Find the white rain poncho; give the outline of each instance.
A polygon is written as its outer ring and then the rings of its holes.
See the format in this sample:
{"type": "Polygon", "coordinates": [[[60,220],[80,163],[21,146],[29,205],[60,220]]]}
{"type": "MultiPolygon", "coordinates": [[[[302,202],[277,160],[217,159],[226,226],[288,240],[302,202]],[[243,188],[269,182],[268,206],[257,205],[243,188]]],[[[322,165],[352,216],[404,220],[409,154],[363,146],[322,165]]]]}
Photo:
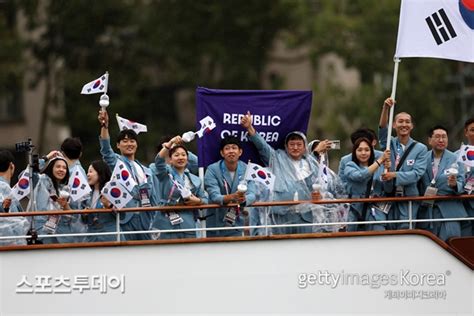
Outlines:
{"type": "MultiPolygon", "coordinates": [[[[27,218],[23,217],[3,217],[0,222],[0,236],[25,236],[29,227],[29,222],[27,218]]],[[[11,197],[11,189],[8,183],[0,179],[0,204],[7,198],[12,198],[12,203],[10,207],[10,212],[18,212],[20,206],[18,201],[11,197]]],[[[0,239],[0,245],[4,246],[7,245],[26,245],[26,239],[0,239]]]]}
{"type": "MultiPolygon", "coordinates": [[[[306,138],[301,132],[293,132],[288,135],[295,134],[303,138],[306,146],[306,152],[299,161],[295,161],[288,155],[286,150],[279,149],[275,150],[268,145],[260,135],[256,134],[250,138],[257,148],[264,163],[268,165],[276,178],[274,190],[270,195],[270,200],[277,201],[285,201],[292,200],[296,197],[300,200],[311,200],[312,185],[317,183],[321,185],[321,193],[325,199],[329,199],[342,198],[346,197],[344,188],[340,180],[336,174],[327,167],[324,169],[325,177],[317,177],[320,172],[320,166],[316,159],[308,152],[306,138]]],[[[269,213],[272,224],[303,224],[317,222],[328,222],[337,219],[337,221],[344,221],[347,214],[347,206],[338,204],[318,205],[305,203],[297,206],[280,206],[272,207],[269,213]]],[[[301,227],[276,228],[272,231],[277,234],[288,233],[305,233],[318,231],[318,227],[313,228],[309,226],[301,227]]],[[[335,231],[339,228],[335,226],[335,231]]]]}
{"type": "MultiPolygon", "coordinates": [[[[38,235],[55,234],[61,234],[84,233],[87,231],[87,225],[82,220],[80,214],[69,214],[67,215],[60,215],[59,223],[53,229],[44,226],[50,218],[51,220],[51,216],[34,216],[34,227],[38,234],[38,235]]],[[[41,174],[39,177],[38,182],[35,188],[36,211],[44,211],[61,210],[60,205],[51,198],[57,195],[51,179],[47,175],[41,174]]],[[[85,237],[65,237],[42,238],[44,243],[63,243],[80,242],[84,241],[85,237]]],[[[68,185],[59,185],[59,191],[68,190],[68,185]]]]}

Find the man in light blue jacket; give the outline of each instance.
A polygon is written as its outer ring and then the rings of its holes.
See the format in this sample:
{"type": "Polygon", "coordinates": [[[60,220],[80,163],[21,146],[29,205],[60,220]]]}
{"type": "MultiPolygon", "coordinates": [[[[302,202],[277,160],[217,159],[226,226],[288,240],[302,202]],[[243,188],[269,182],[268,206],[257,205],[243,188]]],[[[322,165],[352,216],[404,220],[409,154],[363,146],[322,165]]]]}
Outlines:
{"type": "MultiPolygon", "coordinates": [[[[382,175],[382,180],[385,181],[385,192],[391,192],[390,196],[419,196],[420,194],[417,187],[417,183],[425,173],[429,157],[427,153],[427,148],[424,144],[417,142],[411,138],[411,132],[414,127],[411,115],[405,112],[400,112],[394,118],[394,122],[393,127],[396,133],[396,137],[392,137],[390,142],[391,158],[391,169],[382,175]]],[[[394,100],[388,97],[384,102],[379,124],[379,140],[382,148],[386,148],[388,129],[388,116],[390,107],[394,105],[394,100]]],[[[409,202],[397,202],[392,204],[391,210],[388,215],[388,220],[409,220],[409,202]]],[[[407,229],[410,223],[393,224],[388,227],[394,229],[407,229]]],[[[419,203],[412,203],[412,211],[411,218],[416,220],[419,203]]]]}
{"type": "MultiPolygon", "coordinates": [[[[281,149],[274,150],[253,127],[251,114],[247,113],[241,120],[241,125],[246,128],[250,139],[257,149],[264,164],[269,167],[272,172],[275,176],[275,187],[270,195],[270,199],[278,201],[299,200],[308,200],[320,198],[319,193],[313,192],[312,186],[318,182],[318,173],[319,165],[314,156],[309,153],[305,134],[298,131],[290,132],[285,139],[285,150],[281,149]]],[[[272,224],[283,225],[304,224],[313,223],[313,210],[310,204],[300,204],[295,207],[281,206],[275,206],[271,208],[271,218],[272,224]]],[[[272,229],[273,234],[283,234],[312,233],[312,226],[289,226],[287,227],[277,227],[272,229]]],[[[329,171],[327,188],[327,192],[336,195],[336,192],[343,192],[344,190],[340,182],[331,170],[329,171]]]]}
{"type": "MultiPolygon", "coordinates": [[[[111,146],[108,128],[109,120],[107,112],[100,110],[98,118],[101,125],[100,140],[100,152],[104,160],[109,166],[111,170],[114,170],[116,163],[122,161],[125,165],[129,173],[133,178],[137,184],[130,193],[132,194],[133,198],[125,207],[146,207],[158,205],[156,196],[153,176],[149,168],[145,166],[135,159],[138,146],[137,135],[133,130],[122,130],[117,137],[117,147],[121,154],[115,154],[111,146]]],[[[154,212],[128,212],[126,213],[120,213],[120,226],[122,231],[132,231],[149,230],[152,220],[154,216],[154,212]]],[[[149,234],[123,234],[125,240],[145,240],[150,239],[149,234]]]]}
{"type": "MultiPolygon", "coordinates": [[[[220,149],[220,153],[223,158],[207,167],[204,180],[205,188],[209,195],[210,203],[216,203],[224,206],[230,203],[239,203],[240,207],[226,207],[215,209],[208,209],[208,214],[206,220],[207,227],[233,227],[244,226],[244,207],[252,204],[256,200],[255,189],[255,185],[252,181],[248,183],[245,179],[245,174],[247,166],[244,162],[239,159],[243,152],[241,144],[238,138],[233,136],[228,136],[221,140],[220,149]]],[[[206,236],[213,237],[242,236],[243,232],[241,229],[235,230],[208,231],[206,236]]],[[[254,210],[246,210],[246,212],[251,212],[254,210]]]]}
{"type": "MultiPolygon", "coordinates": [[[[422,190],[421,194],[430,195],[453,195],[462,194],[464,183],[464,171],[461,164],[457,162],[457,156],[452,152],[447,150],[448,142],[448,134],[447,129],[442,126],[438,125],[430,129],[428,141],[432,150],[428,152],[428,158],[426,171],[422,178],[421,185],[422,190]]],[[[466,217],[467,214],[460,200],[448,200],[444,201],[434,201],[434,203],[426,202],[422,203],[419,216],[423,218],[434,219],[459,218],[466,217]]],[[[451,237],[461,236],[461,222],[435,222],[425,225],[429,230],[445,241],[451,237]]]]}
{"type": "Polygon", "coordinates": [[[14,158],[13,154],[7,150],[0,150],[0,212],[17,212],[22,210],[19,203],[16,199],[12,199],[11,194],[11,189],[10,185],[11,179],[15,171],[14,158]]]}

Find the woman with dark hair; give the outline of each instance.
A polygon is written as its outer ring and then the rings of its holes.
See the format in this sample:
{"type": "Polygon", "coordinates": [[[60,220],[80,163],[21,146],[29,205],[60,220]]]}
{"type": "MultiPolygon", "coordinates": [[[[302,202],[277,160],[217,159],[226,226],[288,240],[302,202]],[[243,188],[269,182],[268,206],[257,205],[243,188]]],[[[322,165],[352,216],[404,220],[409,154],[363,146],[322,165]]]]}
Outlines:
{"type": "MultiPolygon", "coordinates": [[[[181,136],[176,136],[168,142],[163,143],[163,147],[158,154],[155,160],[155,164],[159,181],[159,191],[160,205],[199,205],[208,203],[208,199],[205,192],[201,187],[201,180],[187,169],[188,159],[188,153],[185,147],[181,145],[181,136]],[[167,155],[169,158],[169,164],[165,163],[167,155]]],[[[195,229],[198,211],[192,210],[191,211],[165,212],[157,212],[152,225],[152,229],[168,230],[183,229],[195,229]]],[[[191,238],[196,237],[196,231],[189,232],[165,233],[160,235],[154,234],[154,239],[191,238]]]]}
{"type": "MultiPolygon", "coordinates": [[[[105,208],[109,209],[112,208],[112,204],[107,199],[101,195],[101,191],[105,185],[110,179],[112,174],[107,164],[102,160],[94,160],[88,168],[87,176],[88,184],[91,186],[92,192],[89,198],[83,202],[83,208],[98,209],[105,208]]],[[[93,214],[88,214],[83,217],[84,218],[88,228],[87,232],[92,233],[111,232],[116,231],[116,215],[113,213],[95,213],[93,214]]],[[[117,240],[114,235],[90,235],[86,237],[86,242],[113,241],[117,240]]]]}
{"type": "MultiPolygon", "coordinates": [[[[61,156],[57,156],[50,160],[39,176],[38,183],[35,188],[36,211],[70,210],[69,199],[70,193],[70,189],[68,185],[69,177],[68,165],[65,159],[61,156]]],[[[82,222],[79,214],[74,214],[70,215],[60,215],[38,216],[34,216],[34,226],[39,235],[50,234],[61,234],[84,233],[86,228],[82,222]]],[[[85,238],[74,236],[65,236],[61,237],[49,237],[41,240],[45,243],[62,243],[81,242],[85,238]]]]}
{"type": "MultiPolygon", "coordinates": [[[[346,189],[350,197],[355,198],[367,198],[371,196],[383,196],[383,183],[381,180],[381,176],[385,167],[389,167],[390,150],[385,151],[383,155],[377,159],[375,159],[374,149],[371,142],[366,138],[362,137],[357,139],[353,145],[352,154],[352,160],[346,166],[344,171],[347,182],[346,189]]],[[[386,204],[352,203],[349,213],[348,220],[352,222],[365,221],[386,220],[386,204]]],[[[385,224],[378,224],[376,225],[367,225],[367,230],[385,230],[385,224]]],[[[363,230],[357,225],[349,225],[347,230],[352,231],[363,230]]]]}

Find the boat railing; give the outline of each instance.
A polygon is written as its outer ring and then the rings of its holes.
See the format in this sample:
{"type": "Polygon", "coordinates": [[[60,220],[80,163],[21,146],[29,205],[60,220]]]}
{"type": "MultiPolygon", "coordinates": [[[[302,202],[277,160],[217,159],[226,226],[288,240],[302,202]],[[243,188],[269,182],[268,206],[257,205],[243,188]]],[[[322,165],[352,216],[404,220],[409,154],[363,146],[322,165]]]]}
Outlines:
{"type": "MultiPolygon", "coordinates": [[[[107,236],[115,235],[117,243],[121,241],[121,236],[131,234],[160,234],[184,232],[192,232],[201,233],[204,238],[207,231],[213,231],[263,229],[266,236],[271,235],[271,228],[294,227],[301,227],[338,226],[343,227],[349,225],[391,224],[408,223],[409,229],[414,229],[415,223],[436,222],[463,221],[473,221],[474,217],[451,218],[429,219],[419,219],[413,218],[413,203],[416,203],[427,200],[439,201],[452,200],[472,200],[474,195],[455,195],[451,196],[390,197],[337,199],[332,199],[288,201],[257,202],[247,207],[256,208],[264,208],[268,216],[270,207],[275,206],[293,206],[306,203],[313,204],[340,204],[363,203],[396,202],[408,202],[409,219],[403,220],[363,221],[354,222],[350,221],[326,222],[322,223],[317,222],[300,224],[271,224],[266,221],[260,225],[252,225],[225,227],[208,227],[181,229],[163,230],[155,229],[136,231],[121,231],[120,226],[120,216],[116,216],[116,229],[114,232],[59,234],[52,234],[38,235],[37,238],[66,237],[107,236]]],[[[168,206],[124,208],[120,209],[94,209],[72,210],[41,211],[10,213],[0,213],[0,218],[5,217],[24,217],[58,215],[86,214],[103,213],[113,213],[117,214],[129,212],[174,212],[222,208],[222,205],[214,204],[207,204],[203,205],[195,206],[178,205],[168,206]]],[[[0,240],[23,239],[32,237],[29,235],[0,236],[0,240]]],[[[237,204],[229,204],[223,207],[237,207],[237,204]]]]}

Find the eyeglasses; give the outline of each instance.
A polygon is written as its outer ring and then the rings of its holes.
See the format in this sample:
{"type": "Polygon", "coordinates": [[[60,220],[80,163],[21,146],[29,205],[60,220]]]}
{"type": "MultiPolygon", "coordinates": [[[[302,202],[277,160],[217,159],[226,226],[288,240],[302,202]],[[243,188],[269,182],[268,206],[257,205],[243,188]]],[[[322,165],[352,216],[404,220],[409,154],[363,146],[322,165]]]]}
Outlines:
{"type": "Polygon", "coordinates": [[[434,135],[430,138],[433,138],[437,140],[447,140],[448,138],[448,136],[446,135],[434,135]]]}

